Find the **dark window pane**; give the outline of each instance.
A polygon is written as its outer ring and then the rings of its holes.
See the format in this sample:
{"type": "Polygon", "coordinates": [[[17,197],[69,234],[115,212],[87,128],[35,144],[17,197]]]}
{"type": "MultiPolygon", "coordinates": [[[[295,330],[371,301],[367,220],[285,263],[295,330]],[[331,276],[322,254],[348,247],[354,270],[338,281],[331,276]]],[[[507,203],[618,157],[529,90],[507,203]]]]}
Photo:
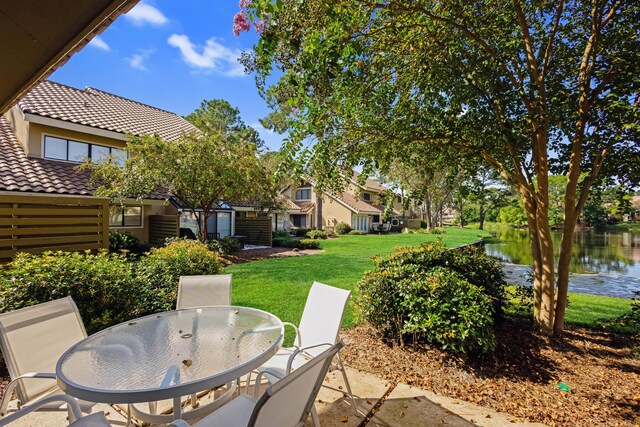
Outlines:
{"type": "Polygon", "coordinates": [[[67,140],[48,136],[45,136],[45,152],[44,157],[54,159],[67,160],[67,140]]]}
{"type": "Polygon", "coordinates": [[[367,193],[363,193],[362,196],[363,200],[366,201],[371,201],[371,194],[367,193]]]}
{"type": "Polygon", "coordinates": [[[128,206],[124,208],[124,226],[142,226],[142,206],[128,206]]]}
{"type": "Polygon", "coordinates": [[[311,198],[311,190],[307,188],[305,189],[300,189],[296,190],[296,200],[310,200],[311,198]]]}
{"type": "Polygon", "coordinates": [[[109,225],[113,227],[121,227],[123,224],[123,210],[122,208],[118,206],[119,207],[112,207],[110,208],[110,212],[109,225]]]}
{"type": "Polygon", "coordinates": [[[88,157],[89,144],[73,141],[69,141],[68,150],[68,160],[76,162],[84,162],[88,157]]]}
{"type": "Polygon", "coordinates": [[[109,147],[102,146],[96,145],[92,145],[91,148],[91,157],[93,162],[98,163],[104,163],[107,159],[109,155],[109,147]]]}

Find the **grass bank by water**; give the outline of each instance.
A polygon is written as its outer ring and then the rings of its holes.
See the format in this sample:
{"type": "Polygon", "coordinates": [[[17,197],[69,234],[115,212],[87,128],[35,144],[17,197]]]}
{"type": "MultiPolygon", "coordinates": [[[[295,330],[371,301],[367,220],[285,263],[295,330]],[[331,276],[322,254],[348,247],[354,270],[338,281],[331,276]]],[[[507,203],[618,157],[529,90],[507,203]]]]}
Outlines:
{"type": "MultiPolygon", "coordinates": [[[[325,251],[316,255],[286,258],[278,258],[251,262],[230,266],[225,271],[233,274],[233,303],[237,305],[256,307],[274,313],[283,320],[297,324],[300,319],[309,289],[314,280],[338,287],[355,291],[357,282],[362,278],[365,271],[373,267],[372,256],[378,255],[385,256],[393,252],[395,246],[416,245],[441,238],[444,244],[451,247],[467,244],[490,235],[485,231],[469,228],[461,229],[454,227],[448,227],[444,235],[418,234],[399,234],[352,236],[342,236],[338,239],[320,240],[321,249],[325,251]]],[[[570,305],[567,310],[566,322],[589,326],[594,324],[596,320],[603,318],[614,318],[629,310],[631,300],[570,293],[570,305]]],[[[348,309],[345,318],[344,326],[353,326],[355,322],[352,310],[348,309]]]]}

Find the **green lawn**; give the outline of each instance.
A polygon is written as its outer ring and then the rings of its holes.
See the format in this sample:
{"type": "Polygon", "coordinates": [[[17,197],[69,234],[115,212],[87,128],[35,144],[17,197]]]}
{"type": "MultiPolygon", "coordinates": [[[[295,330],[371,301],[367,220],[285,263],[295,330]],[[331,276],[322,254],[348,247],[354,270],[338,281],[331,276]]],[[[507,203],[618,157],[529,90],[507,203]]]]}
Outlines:
{"type": "MultiPolygon", "coordinates": [[[[394,246],[411,246],[441,238],[445,245],[453,247],[473,242],[488,234],[480,230],[449,227],[444,235],[420,234],[399,234],[354,236],[348,235],[339,238],[319,241],[324,252],[316,255],[264,260],[230,266],[224,272],[233,274],[233,304],[258,308],[274,313],[282,320],[298,324],[301,316],[309,289],[314,280],[353,291],[365,272],[373,267],[372,255],[387,255],[393,252],[394,246]]],[[[353,326],[353,314],[350,307],[346,313],[344,326],[353,326]]]]}
{"type": "MultiPolygon", "coordinates": [[[[309,289],[314,280],[353,291],[365,272],[373,267],[372,256],[390,254],[395,246],[415,245],[440,238],[446,246],[453,247],[473,242],[481,236],[486,237],[488,233],[475,229],[448,227],[445,235],[417,234],[408,235],[392,234],[386,235],[342,236],[338,239],[320,241],[323,253],[317,255],[285,258],[257,261],[230,266],[224,272],[233,274],[233,304],[259,308],[273,313],[283,320],[298,324],[300,319],[309,289]]],[[[587,325],[592,324],[596,319],[616,317],[629,309],[631,300],[570,293],[570,305],[567,310],[566,322],[587,325]]],[[[346,313],[344,326],[352,326],[355,321],[350,307],[346,313]]]]}

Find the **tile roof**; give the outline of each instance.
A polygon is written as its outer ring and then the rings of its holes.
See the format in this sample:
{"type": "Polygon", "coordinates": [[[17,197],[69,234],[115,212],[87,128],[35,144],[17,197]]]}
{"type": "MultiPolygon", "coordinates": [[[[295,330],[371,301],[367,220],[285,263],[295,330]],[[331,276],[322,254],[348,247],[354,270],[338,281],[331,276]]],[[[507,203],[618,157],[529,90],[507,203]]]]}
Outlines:
{"type": "MultiPolygon", "coordinates": [[[[374,190],[379,191],[379,192],[388,190],[389,189],[378,182],[372,179],[368,178],[365,181],[364,186],[365,188],[374,190]]],[[[358,171],[353,171],[353,175],[352,179],[351,179],[354,184],[357,183],[357,178],[361,175],[358,171]]]]}
{"type": "Polygon", "coordinates": [[[347,192],[343,192],[340,196],[330,195],[332,197],[344,203],[353,209],[358,213],[363,212],[370,213],[375,212],[376,214],[384,212],[384,207],[380,206],[358,199],[353,195],[347,192]]]}
{"type": "MultiPolygon", "coordinates": [[[[18,141],[10,124],[4,117],[0,116],[0,190],[7,191],[13,191],[47,193],[92,196],[95,189],[89,185],[90,171],[77,171],[78,164],[67,162],[27,157],[18,141]]],[[[167,199],[166,195],[161,192],[155,192],[148,198],[155,199],[167,199]]]]}
{"type": "Polygon", "coordinates": [[[125,134],[129,133],[138,136],[149,134],[156,134],[166,140],[176,140],[185,132],[197,132],[197,128],[177,114],[150,106],[90,87],[82,90],[46,80],[35,87],[17,103],[23,112],[125,134]]]}

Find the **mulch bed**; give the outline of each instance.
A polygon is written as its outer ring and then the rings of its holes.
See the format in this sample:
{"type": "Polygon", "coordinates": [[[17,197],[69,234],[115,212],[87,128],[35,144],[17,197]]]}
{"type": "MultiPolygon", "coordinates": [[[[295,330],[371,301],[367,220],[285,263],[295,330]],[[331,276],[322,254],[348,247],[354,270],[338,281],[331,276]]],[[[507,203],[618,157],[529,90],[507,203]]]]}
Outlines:
{"type": "Polygon", "coordinates": [[[640,426],[640,338],[617,335],[584,328],[568,327],[562,338],[548,339],[533,333],[531,325],[508,321],[497,330],[497,350],[489,355],[461,358],[428,346],[399,346],[384,342],[371,326],[364,324],[342,332],[348,345],[342,352],[347,365],[392,381],[404,383],[443,395],[461,399],[508,413],[522,419],[556,426],[640,426]],[[570,392],[560,391],[559,382],[571,387],[570,392]]]}
{"type": "Polygon", "coordinates": [[[274,258],[279,258],[299,256],[304,256],[317,254],[325,251],[322,250],[304,250],[276,247],[271,248],[243,250],[231,255],[225,255],[223,259],[227,265],[274,258]]]}

